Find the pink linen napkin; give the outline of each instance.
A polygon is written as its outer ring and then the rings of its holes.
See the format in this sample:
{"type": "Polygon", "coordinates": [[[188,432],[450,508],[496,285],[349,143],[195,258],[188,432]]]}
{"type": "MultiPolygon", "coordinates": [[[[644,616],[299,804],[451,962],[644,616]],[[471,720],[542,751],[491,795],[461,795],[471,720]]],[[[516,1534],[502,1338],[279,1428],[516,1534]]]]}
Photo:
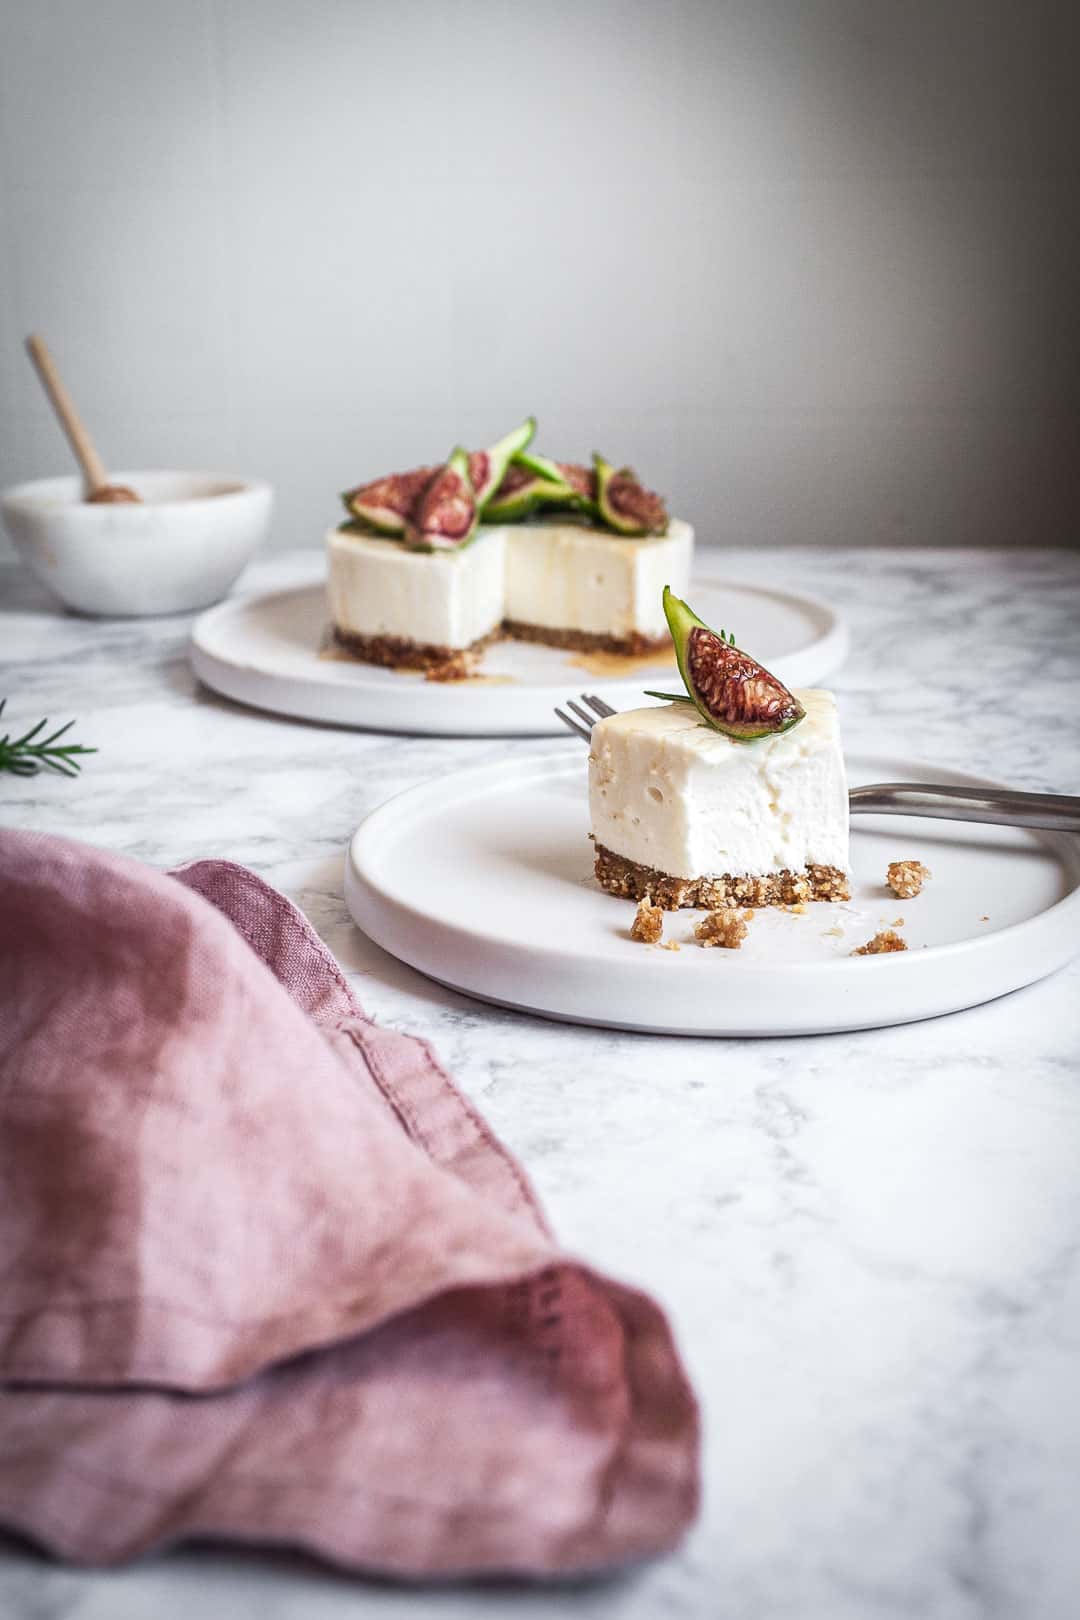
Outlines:
{"type": "Polygon", "coordinates": [[[106,1564],[187,1536],[294,1545],[346,1567],[406,1576],[579,1573],[649,1556],[674,1546],[697,1511],[697,1410],[663,1314],[653,1302],[570,1259],[556,1246],[525,1176],[422,1041],[380,1028],[362,1013],[333,959],[298,911],[251,872],[226,862],[201,861],[168,875],[82,845],[26,832],[0,833],[0,1523],[67,1559],[106,1564]]]}

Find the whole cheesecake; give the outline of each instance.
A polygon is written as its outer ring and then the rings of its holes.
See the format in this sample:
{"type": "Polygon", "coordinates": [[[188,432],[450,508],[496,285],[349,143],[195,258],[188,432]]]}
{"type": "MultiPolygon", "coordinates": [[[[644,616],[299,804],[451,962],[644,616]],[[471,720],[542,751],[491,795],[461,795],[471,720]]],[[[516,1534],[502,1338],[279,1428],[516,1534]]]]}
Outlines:
{"type": "Polygon", "coordinates": [[[519,524],[480,525],[472,542],[459,550],[414,551],[390,538],[359,532],[347,525],[326,534],[329,603],[336,640],[363,660],[395,667],[429,670],[504,636],[567,648],[638,656],[670,645],[661,599],[665,583],[683,593],[689,584],[694,538],[690,524],[672,518],[665,534],[632,539],[573,519],[557,516],[519,524]]]}
{"type": "Polygon", "coordinates": [[[598,882],[613,895],[640,900],[646,898],[662,908],[787,905],[805,901],[850,899],[849,820],[846,776],[835,699],[830,691],[812,690],[793,693],[806,715],[792,730],[751,741],[739,740],[705,724],[693,705],[682,703],[624,711],[599,722],[592,731],[589,764],[589,803],[598,882]]]}

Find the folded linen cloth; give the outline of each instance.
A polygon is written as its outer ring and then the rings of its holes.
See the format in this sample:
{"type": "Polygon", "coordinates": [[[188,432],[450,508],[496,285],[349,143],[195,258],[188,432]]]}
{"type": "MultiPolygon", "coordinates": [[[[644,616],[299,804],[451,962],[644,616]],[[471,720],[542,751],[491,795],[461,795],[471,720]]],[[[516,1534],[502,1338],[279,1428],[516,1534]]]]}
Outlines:
{"type": "Polygon", "coordinates": [[[697,1510],[697,1408],[662,1313],[649,1299],[571,1260],[556,1246],[526,1177],[420,1040],[380,1028],[363,1014],[335,962],[299,912],[249,870],[203,860],[169,875],[82,845],[27,832],[0,830],[0,1520],[61,1557],[106,1564],[187,1536],[294,1545],[346,1567],[409,1577],[496,1572],[547,1575],[598,1570],[675,1545],[697,1510]]]}

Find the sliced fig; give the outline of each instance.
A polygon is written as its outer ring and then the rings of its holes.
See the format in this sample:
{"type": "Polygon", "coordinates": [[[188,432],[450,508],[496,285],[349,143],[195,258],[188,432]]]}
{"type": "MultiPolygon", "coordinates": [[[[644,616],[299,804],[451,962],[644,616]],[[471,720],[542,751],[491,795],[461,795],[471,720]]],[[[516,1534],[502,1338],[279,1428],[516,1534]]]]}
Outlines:
{"type": "Polygon", "coordinates": [[[444,466],[436,470],[409,516],[404,535],[406,545],[419,550],[460,550],[474,538],[478,522],[478,510],[470,477],[468,452],[458,446],[453,452],[444,466]]]}
{"type": "Polygon", "coordinates": [[[568,483],[564,482],[555,463],[525,452],[514,456],[494,496],[489,501],[484,513],[486,522],[501,523],[520,521],[539,507],[571,503],[574,499],[574,491],[568,483]]]}
{"type": "Polygon", "coordinates": [[[665,503],[659,495],[645,488],[629,467],[616,469],[599,454],[595,452],[593,458],[596,476],[596,504],[599,517],[607,526],[626,537],[641,537],[666,534],[669,520],[665,503]]]}
{"type": "Polygon", "coordinates": [[[529,417],[526,421],[486,450],[469,452],[469,472],[478,508],[482,515],[487,504],[501,484],[512,456],[525,450],[534,436],[536,428],[535,417],[529,417]]]}
{"type": "Polygon", "coordinates": [[[595,516],[596,478],[594,470],[579,464],[559,462],[528,451],[517,457],[517,461],[553,485],[565,485],[569,493],[551,494],[539,504],[563,506],[595,516]]]}
{"type": "Polygon", "coordinates": [[[344,493],[341,498],[350,516],[382,535],[403,536],[411,512],[438,469],[434,466],[414,468],[407,472],[388,475],[344,493]]]}
{"type": "Polygon", "coordinates": [[[513,457],[514,464],[531,472],[537,477],[555,485],[562,485],[565,481],[559,464],[552,459],[530,450],[524,449],[513,457]]]}
{"type": "Polygon", "coordinates": [[[587,505],[594,506],[596,499],[597,478],[595,470],[582,465],[560,462],[555,464],[562,478],[587,505]]]}
{"type": "MultiPolygon", "coordinates": [[[[701,621],[686,604],[665,587],[662,603],[675,647],[678,665],[690,699],[708,724],[734,739],[745,741],[786,732],[805,718],[805,711],[790,691],[766,669],[734,645],[734,641],[723,632],[717,634],[701,621]]],[[[680,693],[674,700],[686,701],[680,693]]]]}

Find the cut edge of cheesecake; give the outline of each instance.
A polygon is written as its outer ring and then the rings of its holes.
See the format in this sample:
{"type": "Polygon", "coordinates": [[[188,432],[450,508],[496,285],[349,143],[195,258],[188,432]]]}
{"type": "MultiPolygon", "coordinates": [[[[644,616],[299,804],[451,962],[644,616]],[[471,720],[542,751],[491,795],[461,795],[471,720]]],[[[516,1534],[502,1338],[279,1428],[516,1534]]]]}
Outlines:
{"type": "MultiPolygon", "coordinates": [[[[521,603],[510,604],[508,584],[503,590],[503,615],[495,624],[491,615],[483,635],[467,643],[430,642],[394,632],[356,629],[332,614],[331,633],[338,648],[355,660],[397,670],[425,672],[468,668],[465,661],[501,639],[544,645],[563,651],[633,658],[649,657],[670,648],[670,635],[666,626],[612,624],[611,630],[578,627],[572,623],[538,623],[520,615],[521,603]]],[[[672,561],[666,572],[688,573],[694,538],[692,526],[679,519],[672,519],[668,535],[633,541],[577,523],[536,525],[556,541],[565,529],[575,538],[600,539],[605,547],[632,547],[635,554],[647,555],[654,546],[666,546],[671,541],[686,554],[672,561]]],[[[356,569],[359,549],[342,543],[352,538],[345,526],[335,526],[329,532],[331,604],[336,607],[333,581],[342,568],[356,569]]],[[[393,542],[365,534],[358,537],[365,550],[374,539],[382,556],[389,559],[393,542]]],[[[478,534],[478,546],[489,543],[499,531],[512,532],[503,524],[478,534]]],[[[409,567],[425,561],[419,553],[410,553],[409,567]]],[[[446,567],[447,553],[437,553],[437,567],[446,567]]],[[[471,549],[462,554],[462,562],[471,555],[471,549]]]]}
{"type": "Polygon", "coordinates": [[[706,875],[690,878],[677,877],[626,858],[596,843],[595,875],[602,888],[616,897],[637,900],[647,899],[664,910],[693,909],[717,910],[732,907],[792,906],[812,901],[846,901],[851,899],[850,876],[837,867],[812,864],[798,871],[783,870],[759,875],[706,875]]]}

